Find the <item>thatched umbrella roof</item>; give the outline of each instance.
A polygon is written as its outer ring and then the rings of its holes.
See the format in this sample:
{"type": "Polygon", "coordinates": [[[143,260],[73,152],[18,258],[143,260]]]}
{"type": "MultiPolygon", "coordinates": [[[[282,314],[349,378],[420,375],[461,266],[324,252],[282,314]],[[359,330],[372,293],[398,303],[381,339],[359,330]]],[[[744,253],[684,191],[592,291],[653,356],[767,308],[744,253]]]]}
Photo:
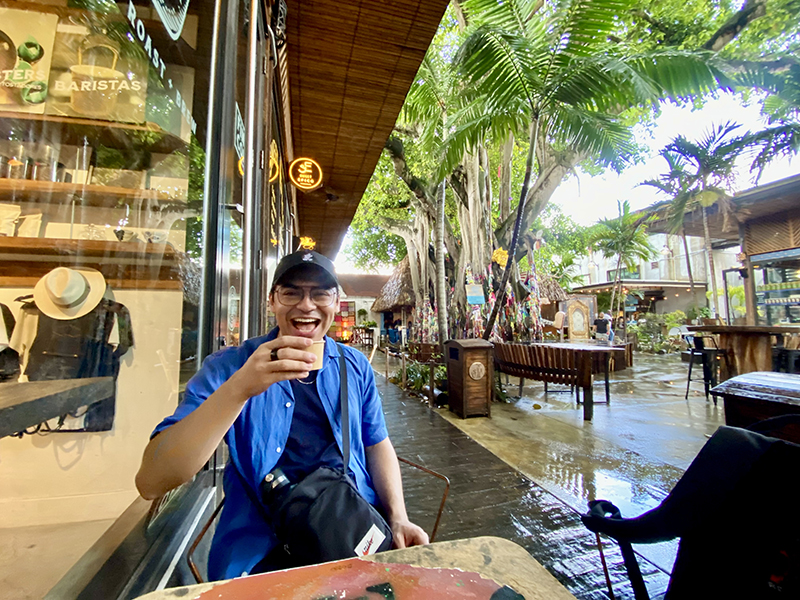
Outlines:
{"type": "Polygon", "coordinates": [[[415,303],[415,296],[413,288],[409,260],[407,255],[396,268],[394,272],[382,289],[380,294],[373,304],[371,310],[375,312],[393,311],[405,307],[414,307],[415,303]]]}
{"type": "Polygon", "coordinates": [[[556,303],[561,301],[565,301],[569,299],[569,295],[567,293],[551,275],[540,275],[538,279],[540,294],[541,297],[546,298],[552,303],[556,303]]]}

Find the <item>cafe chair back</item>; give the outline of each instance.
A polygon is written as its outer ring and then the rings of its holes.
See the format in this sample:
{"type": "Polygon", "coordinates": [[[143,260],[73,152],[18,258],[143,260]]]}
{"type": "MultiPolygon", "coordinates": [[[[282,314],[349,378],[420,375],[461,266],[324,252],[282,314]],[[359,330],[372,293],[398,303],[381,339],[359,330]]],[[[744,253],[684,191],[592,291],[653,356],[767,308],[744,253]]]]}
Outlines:
{"type": "Polygon", "coordinates": [[[599,535],[606,535],[618,541],[635,600],[648,600],[649,596],[631,544],[655,543],[680,538],[678,551],[664,599],[709,598],[800,598],[800,516],[797,511],[796,466],[800,460],[800,445],[778,438],[786,425],[800,422],[800,415],[789,415],[759,422],[747,429],[723,426],[710,438],[670,493],[659,506],[635,518],[623,518],[615,505],[605,500],[593,500],[582,520],[588,529],[596,533],[611,598],[614,598],[599,535]]]}

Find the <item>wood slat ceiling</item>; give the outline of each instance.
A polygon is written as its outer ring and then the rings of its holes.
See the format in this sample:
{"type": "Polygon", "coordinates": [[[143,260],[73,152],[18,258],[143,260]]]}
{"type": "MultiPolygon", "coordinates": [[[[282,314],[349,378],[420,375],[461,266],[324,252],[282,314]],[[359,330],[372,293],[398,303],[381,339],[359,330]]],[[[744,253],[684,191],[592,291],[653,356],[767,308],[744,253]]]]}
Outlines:
{"type": "Polygon", "coordinates": [[[403,104],[405,97],[447,6],[447,0],[288,0],[287,48],[294,157],[312,157],[321,165],[324,175],[323,187],[309,193],[298,192],[297,203],[300,235],[312,237],[323,254],[333,256],[340,248],[343,238],[403,104]]]}

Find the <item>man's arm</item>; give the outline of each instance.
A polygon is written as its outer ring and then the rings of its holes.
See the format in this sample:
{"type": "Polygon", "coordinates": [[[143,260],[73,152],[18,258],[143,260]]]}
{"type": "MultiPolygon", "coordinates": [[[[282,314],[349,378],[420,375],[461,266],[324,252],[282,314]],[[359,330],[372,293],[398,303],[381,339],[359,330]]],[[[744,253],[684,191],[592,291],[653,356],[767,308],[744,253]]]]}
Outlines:
{"type": "Polygon", "coordinates": [[[249,358],[245,364],[193,411],[181,420],[153,437],[145,449],[140,469],[136,476],[136,487],[145,499],[154,499],[191,479],[211,456],[250,398],[264,392],[272,384],[282,380],[302,378],[307,376],[316,356],[302,350],[311,344],[311,340],[297,337],[281,337],[260,346],[249,358]],[[270,353],[273,348],[279,349],[279,361],[270,361],[270,353]]]}
{"type": "Polygon", "coordinates": [[[399,464],[395,451],[389,439],[389,437],[374,445],[366,447],[367,466],[379,498],[386,512],[393,535],[395,547],[402,548],[429,543],[428,535],[418,526],[410,522],[407,515],[403,495],[402,482],[399,464]]]}

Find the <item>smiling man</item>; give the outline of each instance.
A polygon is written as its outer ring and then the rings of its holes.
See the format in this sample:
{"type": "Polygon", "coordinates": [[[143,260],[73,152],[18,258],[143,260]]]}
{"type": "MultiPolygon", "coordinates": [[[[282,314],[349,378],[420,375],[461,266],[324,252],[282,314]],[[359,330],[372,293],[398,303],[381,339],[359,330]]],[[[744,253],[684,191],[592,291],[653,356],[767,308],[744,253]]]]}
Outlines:
{"type": "Polygon", "coordinates": [[[393,446],[389,440],[371,366],[362,353],[336,343],[326,335],[339,305],[338,283],[332,261],[314,251],[301,251],[282,258],[276,269],[269,300],[278,324],[269,334],[220,351],[208,357],[199,372],[188,382],[184,399],[173,414],[157,426],[145,451],[136,484],[143,497],[153,499],[189,480],[201,469],[224,437],[230,451],[223,482],[226,499],[212,543],[208,567],[210,579],[218,580],[293,566],[281,547],[265,515],[264,479],[279,472],[293,485],[321,466],[342,467],[342,426],[339,405],[340,379],[338,357],[341,350],[346,360],[350,417],[350,457],[348,471],[360,494],[386,516],[397,548],[428,543],[426,532],[409,521],[405,510],[399,466],[393,446]],[[314,341],[325,340],[322,369],[312,370],[316,356],[309,351],[314,341]]]}

